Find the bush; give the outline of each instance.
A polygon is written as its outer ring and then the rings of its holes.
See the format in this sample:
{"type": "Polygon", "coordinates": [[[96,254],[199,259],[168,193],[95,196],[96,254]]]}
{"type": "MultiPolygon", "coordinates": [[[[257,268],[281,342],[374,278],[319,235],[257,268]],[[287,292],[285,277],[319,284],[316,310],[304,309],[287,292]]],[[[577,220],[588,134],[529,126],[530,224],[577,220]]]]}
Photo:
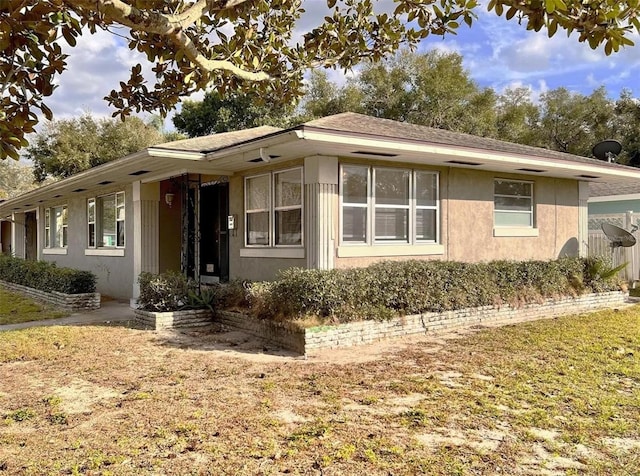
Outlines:
{"type": "Polygon", "coordinates": [[[94,293],[96,286],[96,278],[93,273],[69,268],[58,268],[55,263],[40,261],[30,261],[6,255],[0,255],[0,280],[48,292],[54,291],[69,294],[94,293]]]}
{"type": "Polygon", "coordinates": [[[197,284],[192,280],[179,273],[173,271],[160,274],[155,274],[147,272],[141,273],[138,279],[140,286],[140,295],[138,301],[141,306],[144,310],[157,312],[174,311],[187,308],[198,307],[194,301],[194,296],[197,292],[197,284]]]}
{"type": "Polygon", "coordinates": [[[199,287],[196,281],[176,272],[170,271],[165,273],[157,274],[145,272],[141,273],[138,279],[140,286],[140,294],[138,302],[142,309],[155,312],[163,312],[193,309],[209,309],[214,313],[220,302],[233,303],[238,293],[237,289],[231,289],[226,285],[214,284],[199,287]]]}
{"type": "Polygon", "coordinates": [[[369,319],[382,320],[395,316],[501,304],[519,305],[544,299],[576,295],[586,291],[600,292],[620,288],[613,269],[608,268],[597,259],[563,258],[555,261],[497,261],[486,263],[467,263],[444,261],[385,261],[367,267],[341,270],[310,270],[292,268],[281,271],[277,280],[269,283],[253,283],[248,292],[251,313],[259,317],[275,319],[291,319],[311,315],[326,321],[341,322],[369,319]]]}

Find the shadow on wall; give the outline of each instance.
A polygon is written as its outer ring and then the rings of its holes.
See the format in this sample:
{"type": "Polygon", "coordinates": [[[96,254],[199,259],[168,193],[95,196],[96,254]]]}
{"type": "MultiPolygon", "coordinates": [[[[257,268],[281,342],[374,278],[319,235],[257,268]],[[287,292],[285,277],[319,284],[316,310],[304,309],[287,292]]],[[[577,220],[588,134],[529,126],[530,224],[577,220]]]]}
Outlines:
{"type": "Polygon", "coordinates": [[[579,243],[576,237],[572,237],[566,242],[562,248],[559,253],[558,258],[571,257],[577,257],[579,254],[579,243]]]}

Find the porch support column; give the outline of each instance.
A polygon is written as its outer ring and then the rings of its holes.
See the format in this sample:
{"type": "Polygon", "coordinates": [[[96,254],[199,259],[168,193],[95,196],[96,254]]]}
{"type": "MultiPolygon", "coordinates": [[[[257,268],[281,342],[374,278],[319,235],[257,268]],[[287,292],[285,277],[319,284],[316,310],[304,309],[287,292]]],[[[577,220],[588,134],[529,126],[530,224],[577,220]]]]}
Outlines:
{"type": "Polygon", "coordinates": [[[139,181],[133,183],[133,231],[132,235],[133,245],[133,280],[132,306],[139,296],[140,292],[138,281],[138,277],[141,272],[158,273],[159,267],[159,208],[160,190],[159,183],[144,184],[139,181]]]}
{"type": "Polygon", "coordinates": [[[579,248],[579,257],[588,257],[588,232],[589,234],[588,225],[588,209],[589,187],[589,182],[580,181],[578,184],[579,218],[578,222],[579,226],[578,236],[579,248]]]}
{"type": "Polygon", "coordinates": [[[337,157],[314,156],[305,158],[304,165],[305,189],[305,244],[308,269],[334,269],[335,246],[337,223],[338,177],[339,170],[337,157]]]}
{"type": "Polygon", "coordinates": [[[12,213],[11,232],[12,254],[16,257],[24,259],[26,247],[25,246],[25,213],[12,213]]]}

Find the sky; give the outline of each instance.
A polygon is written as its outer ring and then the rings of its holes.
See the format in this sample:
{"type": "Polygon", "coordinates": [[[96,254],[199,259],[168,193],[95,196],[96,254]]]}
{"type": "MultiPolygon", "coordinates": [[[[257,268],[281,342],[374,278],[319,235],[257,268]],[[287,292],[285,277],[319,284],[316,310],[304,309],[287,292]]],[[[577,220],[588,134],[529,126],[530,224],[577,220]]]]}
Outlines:
{"type": "MultiPolygon", "coordinates": [[[[602,48],[594,51],[586,43],[579,43],[575,34],[569,38],[561,29],[550,39],[544,30],[539,33],[528,31],[514,19],[507,20],[481,7],[476,10],[479,16],[470,29],[463,24],[456,35],[441,37],[430,37],[419,45],[418,51],[427,51],[434,48],[448,52],[457,52],[463,56],[463,64],[474,81],[481,87],[490,87],[499,93],[509,87],[528,87],[534,100],[546,91],[564,86],[572,91],[587,95],[600,86],[605,86],[610,97],[617,98],[623,88],[631,90],[634,96],[640,98],[640,35],[633,36],[636,46],[627,47],[607,58],[602,48]]],[[[94,36],[87,33],[80,38],[76,47],[68,49],[68,69],[58,79],[58,88],[47,102],[57,119],[75,117],[88,110],[95,116],[110,116],[112,112],[103,98],[122,81],[128,80],[130,67],[141,61],[148,73],[152,65],[136,52],[130,51],[122,39],[107,32],[99,31],[94,36]]],[[[307,0],[303,3],[307,11],[298,27],[298,31],[308,31],[322,16],[325,3],[320,0],[307,0]]],[[[339,83],[344,82],[344,73],[331,71],[330,78],[339,83]]],[[[173,130],[170,118],[165,121],[166,130],[173,130]]],[[[384,7],[388,0],[382,1],[384,7]]],[[[201,99],[201,95],[192,99],[201,99]]]]}

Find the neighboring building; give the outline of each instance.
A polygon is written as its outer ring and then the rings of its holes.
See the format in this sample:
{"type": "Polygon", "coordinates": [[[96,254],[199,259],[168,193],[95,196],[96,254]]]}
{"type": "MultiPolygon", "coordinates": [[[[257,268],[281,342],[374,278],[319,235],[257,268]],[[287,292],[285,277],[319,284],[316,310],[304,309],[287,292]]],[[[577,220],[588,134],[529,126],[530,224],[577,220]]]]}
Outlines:
{"type": "Polygon", "coordinates": [[[589,254],[594,256],[601,255],[611,257],[613,265],[629,264],[621,274],[627,281],[640,281],[640,252],[637,244],[629,248],[623,248],[611,249],[611,242],[603,233],[601,227],[603,223],[608,223],[624,229],[632,233],[636,239],[640,242],[640,181],[635,180],[631,182],[610,181],[602,183],[594,182],[590,184],[590,194],[588,202],[589,230],[589,254]]]}
{"type": "Polygon", "coordinates": [[[590,184],[590,194],[588,204],[589,215],[617,214],[629,212],[640,213],[640,181],[635,180],[631,182],[615,182],[599,183],[595,182],[590,184]]]}
{"type": "Polygon", "coordinates": [[[433,259],[467,261],[549,259],[586,252],[588,181],[640,181],[640,170],[572,155],[345,112],[284,130],[264,127],[160,144],[1,203],[3,251],[5,236],[10,233],[11,252],[22,257],[55,261],[60,265],[90,270],[97,274],[99,292],[119,298],[137,297],[139,272],[181,271],[204,282],[237,278],[256,280],[274,279],[278,270],[292,266],[324,269],[363,266],[381,259],[433,259]]]}

